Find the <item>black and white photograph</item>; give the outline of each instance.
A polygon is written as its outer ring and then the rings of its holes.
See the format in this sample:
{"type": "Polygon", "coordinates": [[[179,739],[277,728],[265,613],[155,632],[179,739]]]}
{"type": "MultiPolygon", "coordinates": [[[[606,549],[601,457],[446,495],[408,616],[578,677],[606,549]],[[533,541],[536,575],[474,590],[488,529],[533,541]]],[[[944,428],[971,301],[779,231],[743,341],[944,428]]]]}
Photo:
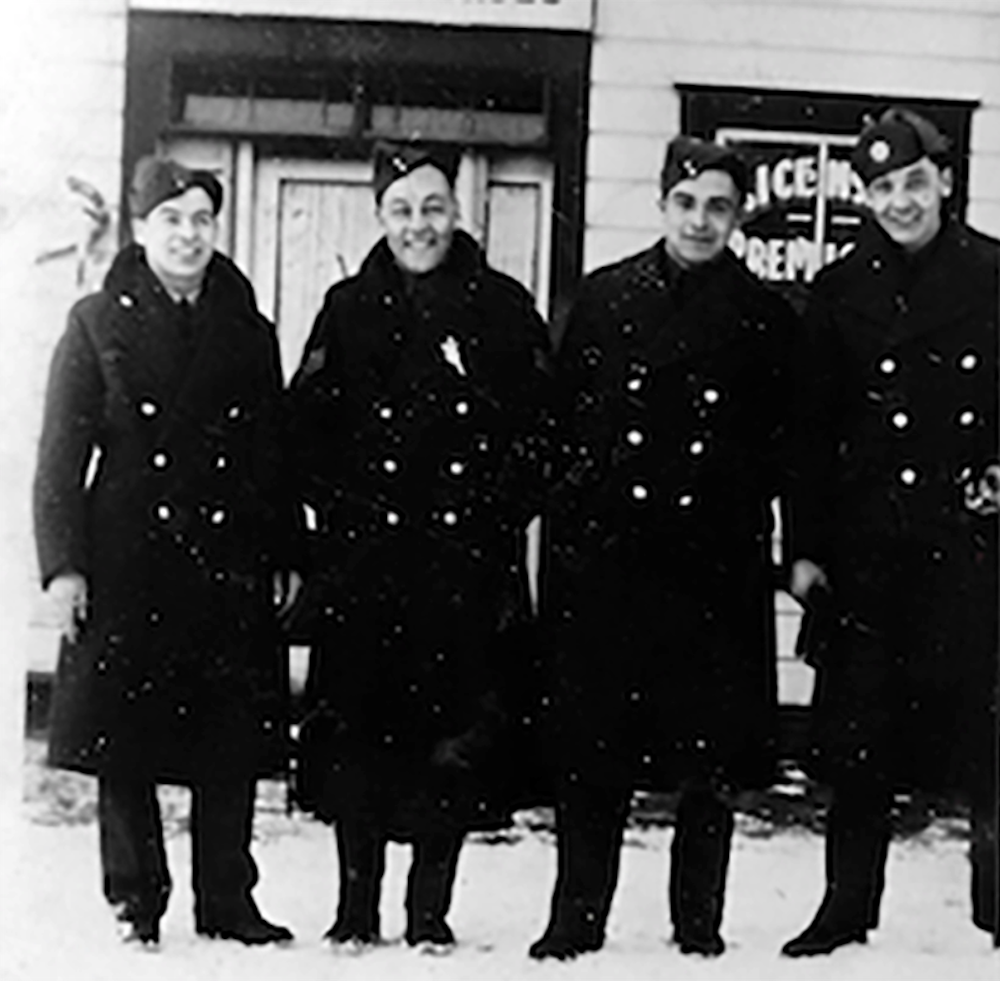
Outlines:
{"type": "Polygon", "coordinates": [[[0,661],[0,978],[12,981],[515,981],[921,981],[994,979],[1000,969],[1000,350],[1000,0],[33,0],[0,11],[0,386],[3,657],[0,661]]]}

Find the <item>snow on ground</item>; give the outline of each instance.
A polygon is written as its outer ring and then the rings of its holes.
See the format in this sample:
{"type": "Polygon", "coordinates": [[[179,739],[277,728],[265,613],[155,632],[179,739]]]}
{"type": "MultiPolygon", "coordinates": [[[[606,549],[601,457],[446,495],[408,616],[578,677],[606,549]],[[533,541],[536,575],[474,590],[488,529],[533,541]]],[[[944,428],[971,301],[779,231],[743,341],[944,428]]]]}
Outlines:
{"type": "Polygon", "coordinates": [[[100,894],[96,826],[93,821],[41,823],[38,808],[25,805],[0,824],[3,840],[17,843],[18,860],[2,885],[3,920],[0,977],[5,981],[366,981],[377,979],[488,981],[521,978],[537,981],[688,979],[893,981],[996,979],[1000,961],[987,936],[969,923],[965,844],[939,825],[892,848],[882,926],[867,947],[854,946],[808,962],[779,958],[779,946],[808,921],[822,893],[822,840],[810,831],[786,830],[764,838],[758,826],[744,820],[735,840],[724,931],[730,950],[716,961],[687,958],[666,943],[665,887],[670,828],[629,829],[606,949],[569,963],[529,961],[526,949],[544,927],[555,870],[555,851],[551,833],[521,823],[499,841],[470,840],[463,851],[451,921],[461,944],[449,958],[421,956],[400,942],[408,848],[391,845],[382,906],[386,946],[356,958],[332,954],[318,939],[333,918],[337,873],[330,829],[301,816],[287,816],[274,806],[258,814],[255,851],[262,878],[255,894],[265,915],[294,929],[297,943],[286,949],[248,949],[237,943],[196,938],[192,927],[188,836],[177,821],[167,845],[175,889],[163,926],[163,947],[155,954],[120,945],[100,894]]]}

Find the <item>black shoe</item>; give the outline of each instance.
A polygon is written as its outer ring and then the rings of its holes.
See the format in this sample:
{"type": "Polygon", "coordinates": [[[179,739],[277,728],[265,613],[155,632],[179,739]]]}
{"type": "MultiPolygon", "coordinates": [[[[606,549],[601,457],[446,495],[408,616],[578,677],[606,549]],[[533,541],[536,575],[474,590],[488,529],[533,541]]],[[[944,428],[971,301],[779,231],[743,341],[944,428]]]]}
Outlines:
{"type": "Polygon", "coordinates": [[[697,954],[707,958],[719,957],[725,951],[726,947],[724,940],[717,932],[703,936],[691,933],[682,933],[675,931],[673,937],[673,943],[679,947],[681,953],[687,955],[697,954]]]}
{"type": "Polygon", "coordinates": [[[802,933],[785,944],[782,949],[782,954],[789,957],[805,957],[829,954],[839,947],[853,943],[867,944],[867,917],[858,918],[850,907],[857,905],[838,901],[834,893],[828,892],[812,922],[802,933]]]}
{"type": "Polygon", "coordinates": [[[157,949],[160,941],[159,921],[157,917],[141,914],[124,904],[116,910],[116,919],[118,923],[119,938],[124,943],[137,945],[147,949],[157,949]]]}
{"type": "Polygon", "coordinates": [[[382,943],[378,928],[357,927],[337,920],[323,935],[322,940],[328,944],[333,951],[340,953],[359,954],[382,943]]]}
{"type": "Polygon", "coordinates": [[[200,935],[213,939],[235,940],[249,946],[287,943],[293,940],[293,934],[286,928],[267,921],[253,905],[240,909],[219,912],[211,916],[203,916],[196,924],[196,932],[200,935]]]}
{"type": "Polygon", "coordinates": [[[592,936],[572,935],[556,931],[548,931],[529,948],[529,956],[537,961],[551,958],[562,961],[574,959],[582,954],[600,950],[603,946],[603,938],[592,936]]]}
{"type": "Polygon", "coordinates": [[[439,947],[443,949],[452,949],[457,943],[450,927],[441,919],[414,927],[408,925],[405,937],[406,942],[409,946],[432,947],[439,947]]]}

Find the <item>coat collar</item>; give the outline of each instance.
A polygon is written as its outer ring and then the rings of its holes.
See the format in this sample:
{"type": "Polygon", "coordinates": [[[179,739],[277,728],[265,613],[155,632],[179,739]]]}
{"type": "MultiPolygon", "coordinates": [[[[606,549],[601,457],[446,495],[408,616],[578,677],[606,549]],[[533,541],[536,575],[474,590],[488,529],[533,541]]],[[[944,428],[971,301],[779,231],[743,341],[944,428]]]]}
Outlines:
{"type": "MultiPolygon", "coordinates": [[[[755,316],[752,299],[757,288],[756,281],[735,256],[727,249],[716,263],[694,270],[682,270],[668,259],[663,238],[637,256],[631,263],[621,292],[639,303],[641,308],[635,308],[650,358],[655,364],[662,365],[687,358],[702,356],[730,342],[744,321],[755,316]]],[[[618,306],[625,320],[633,318],[632,302],[618,306]]]]}
{"type": "Polygon", "coordinates": [[[916,256],[910,259],[873,221],[869,221],[862,231],[855,249],[845,262],[838,287],[841,302],[856,312],[885,326],[894,340],[915,337],[963,317],[975,300],[975,291],[962,289],[960,284],[966,280],[972,238],[967,228],[947,220],[935,240],[916,256]]]}
{"type": "Polygon", "coordinates": [[[140,246],[130,245],[119,252],[105,280],[105,290],[118,316],[111,318],[115,344],[124,356],[123,375],[136,398],[148,397],[160,408],[165,427],[172,426],[180,417],[201,418],[219,408],[218,403],[232,397],[230,389],[244,387],[255,375],[254,362],[260,358],[260,348],[246,327],[267,325],[256,309],[252,287],[232,262],[216,252],[211,261],[195,309],[195,343],[193,351],[183,349],[173,320],[178,314],[175,303],[147,265],[140,246]],[[220,379],[232,380],[232,384],[219,386],[220,379]]]}

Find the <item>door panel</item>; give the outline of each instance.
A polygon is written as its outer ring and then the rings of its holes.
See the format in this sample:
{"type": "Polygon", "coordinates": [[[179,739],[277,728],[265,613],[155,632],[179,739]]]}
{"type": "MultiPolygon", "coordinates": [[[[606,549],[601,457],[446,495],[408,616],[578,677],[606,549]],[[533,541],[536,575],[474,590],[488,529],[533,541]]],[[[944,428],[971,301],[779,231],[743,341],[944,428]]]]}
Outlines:
{"type": "Polygon", "coordinates": [[[298,365],[304,343],[327,290],[335,283],[357,272],[365,256],[379,236],[379,229],[374,217],[369,187],[341,183],[288,180],[281,182],[279,227],[276,316],[286,372],[289,376],[298,365]]]}
{"type": "Polygon", "coordinates": [[[298,366],[302,350],[328,287],[355,272],[380,235],[372,200],[370,164],[359,162],[314,161],[276,158],[261,160],[257,169],[257,202],[255,212],[254,278],[262,310],[277,323],[284,376],[289,379],[298,366]]]}

